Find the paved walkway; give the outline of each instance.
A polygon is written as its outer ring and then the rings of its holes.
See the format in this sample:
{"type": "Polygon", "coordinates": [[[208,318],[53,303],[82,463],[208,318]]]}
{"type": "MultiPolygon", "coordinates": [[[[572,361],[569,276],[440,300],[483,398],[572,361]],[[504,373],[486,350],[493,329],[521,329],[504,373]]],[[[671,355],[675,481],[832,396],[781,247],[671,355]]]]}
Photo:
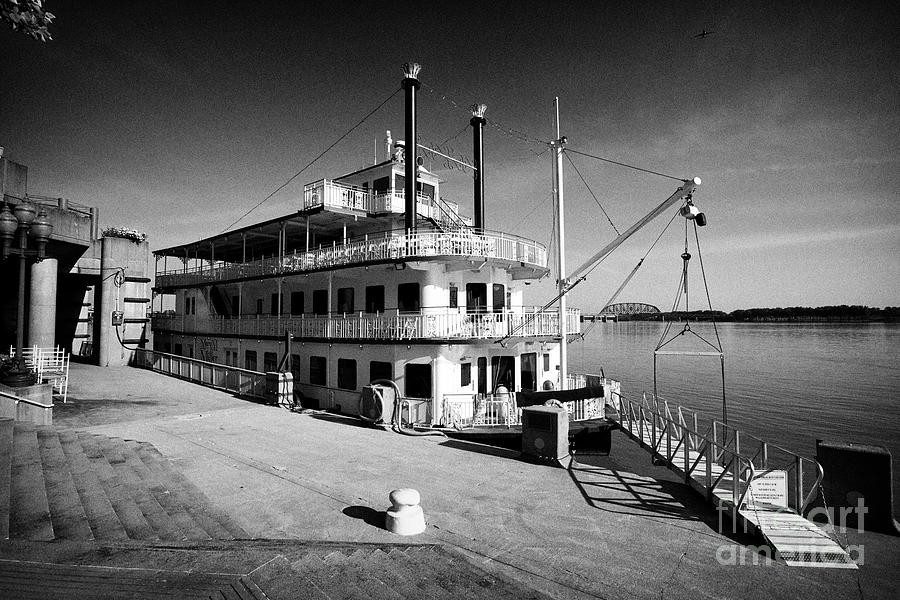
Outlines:
{"type": "Polygon", "coordinates": [[[651,465],[649,455],[622,434],[614,434],[612,455],[568,470],[523,462],[516,452],[438,437],[409,437],[361,426],[356,420],[327,414],[298,414],[237,399],[225,393],[147,371],[72,364],[68,403],[54,408],[54,425],[151,442],[205,493],[254,537],[385,543],[401,541],[378,526],[391,489],[410,486],[419,490],[429,529],[414,541],[452,545],[478,559],[480,563],[558,598],[890,598],[900,596],[896,575],[900,549],[898,539],[874,533],[847,533],[849,544],[862,545],[864,564],[858,572],[791,568],[754,553],[755,538],[719,533],[718,515],[664,467],[651,465]]]}

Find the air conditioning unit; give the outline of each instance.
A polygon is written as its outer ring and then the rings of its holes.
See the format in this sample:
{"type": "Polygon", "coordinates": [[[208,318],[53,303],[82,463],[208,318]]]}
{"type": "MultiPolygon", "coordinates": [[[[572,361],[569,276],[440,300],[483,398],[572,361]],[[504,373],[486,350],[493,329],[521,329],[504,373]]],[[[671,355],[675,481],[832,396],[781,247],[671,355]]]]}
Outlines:
{"type": "Polygon", "coordinates": [[[522,408],[522,456],[548,460],[560,460],[569,456],[569,415],[564,408],[549,406],[531,406],[522,408]]]}
{"type": "Polygon", "coordinates": [[[396,391],[392,386],[373,383],[363,387],[360,395],[359,408],[359,415],[362,419],[371,423],[385,423],[390,424],[394,410],[394,405],[396,401],[396,391]]]}

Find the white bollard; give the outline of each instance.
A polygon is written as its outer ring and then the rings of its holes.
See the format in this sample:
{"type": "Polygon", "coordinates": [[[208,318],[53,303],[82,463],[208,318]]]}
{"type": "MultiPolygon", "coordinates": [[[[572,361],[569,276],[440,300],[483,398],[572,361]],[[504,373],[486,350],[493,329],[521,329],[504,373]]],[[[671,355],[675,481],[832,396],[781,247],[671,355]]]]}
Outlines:
{"type": "Polygon", "coordinates": [[[426,528],[424,516],[420,503],[420,495],[417,490],[409,488],[403,488],[391,491],[389,498],[392,506],[386,513],[385,526],[388,531],[400,535],[414,535],[422,533],[426,528]]]}

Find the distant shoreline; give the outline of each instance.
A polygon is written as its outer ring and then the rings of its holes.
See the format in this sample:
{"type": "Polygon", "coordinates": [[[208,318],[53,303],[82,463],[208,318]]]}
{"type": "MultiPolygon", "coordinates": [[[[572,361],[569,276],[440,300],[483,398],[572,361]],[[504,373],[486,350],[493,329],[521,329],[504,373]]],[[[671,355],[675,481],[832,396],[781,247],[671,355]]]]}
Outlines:
{"type": "Polygon", "coordinates": [[[671,320],[678,321],[684,320],[703,321],[734,322],[795,323],[865,323],[900,322],[900,307],[873,308],[865,306],[852,306],[843,305],[839,306],[812,307],[764,308],[739,309],[728,313],[722,311],[682,311],[620,315],[618,320],[653,321],[671,320]]]}

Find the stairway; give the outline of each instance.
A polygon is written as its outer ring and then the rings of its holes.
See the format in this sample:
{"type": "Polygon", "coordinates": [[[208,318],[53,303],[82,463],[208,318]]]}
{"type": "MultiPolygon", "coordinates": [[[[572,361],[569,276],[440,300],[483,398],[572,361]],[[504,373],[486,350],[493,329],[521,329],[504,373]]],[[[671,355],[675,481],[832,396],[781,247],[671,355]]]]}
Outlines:
{"type": "Polygon", "coordinates": [[[129,540],[182,541],[226,540],[249,537],[243,529],[218,509],[150,444],[111,437],[0,419],[0,539],[40,541],[64,540],[87,541],[124,541],[129,540]]]}
{"type": "Polygon", "coordinates": [[[372,544],[286,540],[255,540],[214,505],[149,443],[0,419],[0,598],[32,598],[68,600],[72,598],[182,598],[250,600],[308,599],[331,600],[383,600],[464,598],[502,600],[547,598],[529,587],[483,569],[458,552],[438,545],[372,544]]]}

